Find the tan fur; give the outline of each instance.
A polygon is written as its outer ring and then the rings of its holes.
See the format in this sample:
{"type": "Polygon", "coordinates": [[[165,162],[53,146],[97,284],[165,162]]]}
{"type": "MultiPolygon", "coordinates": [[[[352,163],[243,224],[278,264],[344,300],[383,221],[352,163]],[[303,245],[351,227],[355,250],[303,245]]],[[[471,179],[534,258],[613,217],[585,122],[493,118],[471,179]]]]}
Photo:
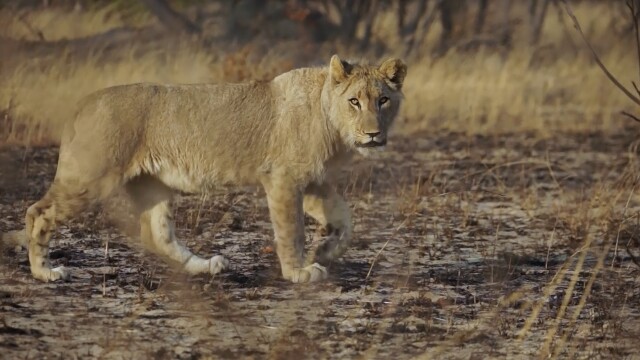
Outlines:
{"type": "MultiPolygon", "coordinates": [[[[401,88],[406,72],[406,66],[398,59],[387,60],[379,67],[346,63],[334,55],[328,68],[304,68],[285,73],[268,82],[215,85],[210,84],[178,85],[135,84],[108,88],[88,96],[81,102],[77,117],[65,130],[61,143],[57,172],[51,187],[43,198],[28,209],[26,216],[26,235],[31,269],[34,277],[45,281],[67,278],[69,274],[65,268],[51,268],[48,259],[49,241],[57,224],[79,213],[108,196],[117,188],[126,187],[140,214],[141,238],[158,253],[183,266],[188,273],[216,273],[227,267],[227,261],[219,255],[205,260],[193,254],[175,240],[170,205],[174,191],[199,192],[224,184],[261,184],[265,188],[275,236],[276,248],[284,278],[297,282],[317,281],[326,278],[326,269],[317,263],[305,266],[303,215],[305,211],[329,231],[327,236],[314,255],[317,261],[326,264],[345,253],[351,239],[350,209],[330,184],[330,174],[356,150],[367,155],[372,148],[366,145],[385,145],[388,129],[398,112],[402,96],[401,88]]],[[[4,236],[16,244],[26,244],[16,233],[4,236]]]]}

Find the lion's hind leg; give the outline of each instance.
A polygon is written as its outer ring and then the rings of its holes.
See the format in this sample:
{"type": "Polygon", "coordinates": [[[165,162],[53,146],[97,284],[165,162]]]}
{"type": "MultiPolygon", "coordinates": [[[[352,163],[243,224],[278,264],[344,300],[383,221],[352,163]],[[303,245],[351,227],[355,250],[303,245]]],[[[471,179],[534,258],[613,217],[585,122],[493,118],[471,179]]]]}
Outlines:
{"type": "Polygon", "coordinates": [[[183,267],[186,272],[193,275],[202,273],[217,274],[228,267],[228,261],[223,257],[218,255],[208,259],[201,258],[179,243],[176,238],[171,208],[172,190],[153,177],[145,175],[132,180],[126,185],[127,191],[132,199],[138,211],[140,218],[141,231],[140,236],[143,243],[147,249],[183,267]]]}
{"type": "Polygon", "coordinates": [[[34,278],[44,281],[53,281],[61,279],[67,279],[70,275],[64,267],[60,267],[52,268],[49,259],[49,245],[52,234],[56,227],[56,207],[50,194],[51,190],[39,201],[28,208],[25,218],[26,227],[25,231],[29,239],[28,246],[28,253],[31,271],[34,278]]]}
{"type": "Polygon", "coordinates": [[[62,223],[80,213],[98,201],[109,195],[120,183],[120,177],[107,175],[88,180],[77,177],[65,177],[63,168],[59,169],[52,185],[43,198],[28,208],[25,218],[25,232],[28,239],[28,253],[31,271],[35,278],[45,281],[52,281],[69,278],[69,272],[63,267],[52,268],[49,261],[49,248],[50,240],[58,224],[62,223]]]}
{"type": "Polygon", "coordinates": [[[333,187],[326,183],[320,185],[314,184],[309,185],[305,191],[304,202],[304,209],[306,213],[312,217],[323,227],[322,234],[324,237],[322,241],[317,247],[315,251],[315,261],[325,265],[330,263],[344,254],[350,245],[352,238],[352,227],[350,210],[347,204],[341,196],[337,193],[333,187]]]}

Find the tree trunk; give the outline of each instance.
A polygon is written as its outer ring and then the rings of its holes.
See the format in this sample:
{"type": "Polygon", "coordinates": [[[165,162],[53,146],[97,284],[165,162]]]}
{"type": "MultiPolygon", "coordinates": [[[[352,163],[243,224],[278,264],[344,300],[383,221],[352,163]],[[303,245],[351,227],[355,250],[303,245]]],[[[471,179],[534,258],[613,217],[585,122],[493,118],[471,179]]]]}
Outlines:
{"type": "Polygon", "coordinates": [[[486,18],[486,13],[488,1],[486,0],[479,0],[478,7],[478,11],[474,27],[474,31],[475,35],[476,35],[482,32],[486,18]]]}
{"type": "Polygon", "coordinates": [[[532,7],[531,18],[532,26],[531,37],[530,41],[532,45],[536,45],[539,42],[540,36],[546,15],[548,7],[550,0],[543,0],[539,10],[537,7],[537,0],[532,0],[532,7]]]}
{"type": "Polygon", "coordinates": [[[367,48],[370,44],[372,33],[373,24],[376,18],[379,7],[380,0],[371,0],[370,6],[368,10],[367,9],[367,14],[365,20],[365,25],[364,23],[365,28],[362,40],[361,41],[361,49],[363,50],[367,48]]]}
{"type": "Polygon", "coordinates": [[[414,16],[409,23],[405,26],[404,31],[404,37],[408,36],[409,37],[406,44],[406,50],[405,52],[407,55],[413,52],[413,50],[416,45],[416,40],[418,36],[417,32],[419,23],[423,17],[426,17],[427,10],[428,0],[419,0],[418,4],[418,8],[414,16]]]}

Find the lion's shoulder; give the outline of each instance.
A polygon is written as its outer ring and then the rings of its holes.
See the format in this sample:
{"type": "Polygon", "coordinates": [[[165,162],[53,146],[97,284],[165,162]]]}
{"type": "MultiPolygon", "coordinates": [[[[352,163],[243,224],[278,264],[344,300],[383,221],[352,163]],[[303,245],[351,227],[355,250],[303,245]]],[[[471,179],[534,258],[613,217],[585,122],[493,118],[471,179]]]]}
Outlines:
{"type": "Polygon", "coordinates": [[[299,69],[292,70],[275,77],[271,82],[271,87],[275,94],[278,95],[285,93],[295,94],[308,93],[312,91],[322,89],[327,75],[326,69],[322,68],[301,68],[299,69]]]}

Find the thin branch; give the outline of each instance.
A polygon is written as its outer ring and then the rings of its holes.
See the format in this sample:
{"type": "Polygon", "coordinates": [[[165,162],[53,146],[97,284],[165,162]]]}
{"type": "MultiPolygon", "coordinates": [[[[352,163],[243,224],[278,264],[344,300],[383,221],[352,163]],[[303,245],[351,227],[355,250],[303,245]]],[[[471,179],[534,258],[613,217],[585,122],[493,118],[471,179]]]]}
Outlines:
{"type": "Polygon", "coordinates": [[[621,114],[629,117],[633,120],[639,122],[640,122],[640,118],[637,117],[632,114],[625,111],[622,111],[621,114]]]}
{"type": "Polygon", "coordinates": [[[561,5],[560,0],[555,0],[551,4],[557,9],[557,19],[561,24],[563,28],[567,40],[571,46],[573,52],[578,52],[578,46],[574,40],[572,36],[569,35],[571,32],[568,25],[564,15],[564,11],[561,5]]]}
{"type": "Polygon", "coordinates": [[[140,0],[143,4],[152,14],[156,16],[161,23],[172,30],[190,34],[200,34],[201,30],[199,27],[184,16],[173,10],[165,0],[140,0]]]}
{"type": "MultiPolygon", "coordinates": [[[[430,13],[426,13],[427,14],[422,21],[422,25],[420,25],[420,33],[418,33],[418,28],[415,29],[416,33],[412,39],[410,45],[406,47],[405,56],[408,57],[417,50],[416,44],[420,44],[424,43],[424,41],[429,31],[432,24],[433,24],[437,17],[440,5],[443,0],[437,0],[432,9],[430,13]],[[419,39],[415,38],[419,35],[419,39]]],[[[425,12],[428,10],[425,7],[425,12]]]]}
{"type": "Polygon", "coordinates": [[[550,0],[543,0],[540,10],[535,12],[533,16],[532,24],[532,28],[530,41],[533,45],[538,44],[542,30],[543,25],[545,20],[548,7],[550,0]]]}
{"type": "Polygon", "coordinates": [[[487,5],[488,0],[480,0],[478,6],[477,15],[475,20],[474,31],[475,34],[482,32],[485,23],[487,10],[487,5]]]}
{"type": "MultiPolygon", "coordinates": [[[[636,45],[638,65],[639,69],[639,75],[640,73],[640,34],[638,16],[637,12],[635,8],[635,0],[627,0],[626,3],[630,11],[632,18],[635,34],[636,45]]],[[[640,92],[634,82],[634,87],[640,96],[640,92]]]]}
{"type": "Polygon", "coordinates": [[[33,27],[30,22],[29,22],[24,18],[27,16],[27,12],[21,15],[17,13],[11,7],[7,7],[8,10],[10,14],[14,17],[18,19],[18,21],[24,25],[28,31],[37,36],[40,41],[46,41],[46,40],[42,31],[33,27]]]}
{"type": "Polygon", "coordinates": [[[629,244],[627,244],[626,247],[627,252],[630,258],[634,264],[640,268],[640,262],[636,256],[633,253],[630,249],[629,244]]]}
{"type": "Polygon", "coordinates": [[[592,54],[594,59],[598,65],[608,78],[612,82],[629,98],[633,101],[638,105],[640,105],[640,98],[636,96],[632,93],[617,80],[604,65],[583,32],[579,23],[570,6],[566,0],[562,0],[565,6],[565,10],[574,23],[574,27],[576,28],[584,42],[590,50],[592,54]]]}

